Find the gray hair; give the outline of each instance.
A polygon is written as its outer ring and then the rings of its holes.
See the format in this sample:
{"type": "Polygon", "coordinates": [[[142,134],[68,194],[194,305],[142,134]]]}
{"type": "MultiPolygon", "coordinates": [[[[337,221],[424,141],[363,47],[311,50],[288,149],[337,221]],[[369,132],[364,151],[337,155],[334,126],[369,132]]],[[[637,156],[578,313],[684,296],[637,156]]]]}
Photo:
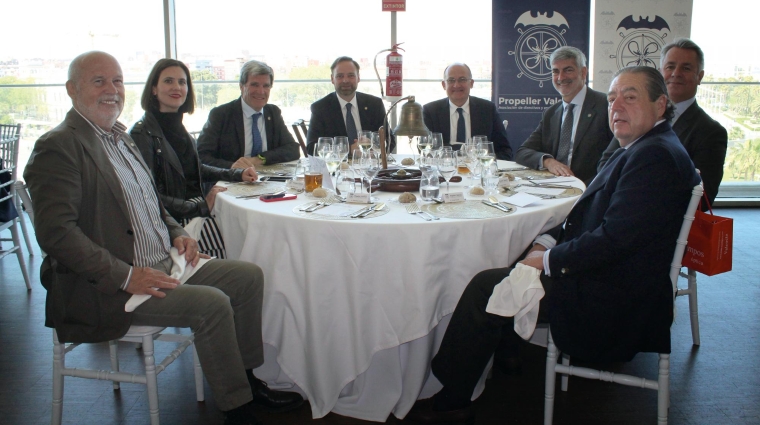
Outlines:
{"type": "Polygon", "coordinates": [[[662,48],[660,64],[661,68],[664,63],[667,52],[673,48],[679,48],[693,51],[696,53],[699,67],[698,71],[704,70],[704,54],[700,47],[695,43],[691,40],[687,38],[678,38],[669,43],[662,48]]]}
{"type": "Polygon", "coordinates": [[[631,73],[636,74],[644,74],[646,78],[646,86],[649,98],[651,102],[655,102],[663,95],[667,98],[666,108],[663,114],[663,118],[670,122],[674,116],[675,110],[675,105],[669,98],[665,81],[660,71],[654,68],[646,66],[630,66],[621,69],[614,74],[613,79],[623,74],[631,73]]]}
{"type": "Polygon", "coordinates": [[[273,84],[274,77],[272,68],[263,62],[255,60],[251,60],[246,62],[241,69],[240,80],[240,85],[245,85],[247,81],[249,76],[266,75],[270,75],[270,84],[273,84]]]}
{"type": "Polygon", "coordinates": [[[572,59],[575,60],[576,64],[579,69],[587,66],[587,61],[585,56],[583,52],[575,47],[567,46],[562,46],[553,52],[550,57],[550,64],[553,64],[557,61],[572,59]]]}

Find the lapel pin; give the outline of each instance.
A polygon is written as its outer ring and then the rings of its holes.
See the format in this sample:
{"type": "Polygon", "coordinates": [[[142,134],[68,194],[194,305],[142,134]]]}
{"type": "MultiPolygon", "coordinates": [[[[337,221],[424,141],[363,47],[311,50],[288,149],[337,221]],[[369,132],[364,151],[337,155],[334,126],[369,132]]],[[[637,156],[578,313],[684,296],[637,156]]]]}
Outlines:
{"type": "Polygon", "coordinates": [[[586,116],[590,118],[592,115],[591,113],[590,113],[586,116]]]}
{"type": "Polygon", "coordinates": [[[267,120],[271,121],[271,117],[267,117],[267,120]]]}
{"type": "Polygon", "coordinates": [[[369,109],[365,106],[364,109],[365,110],[369,109]]]}

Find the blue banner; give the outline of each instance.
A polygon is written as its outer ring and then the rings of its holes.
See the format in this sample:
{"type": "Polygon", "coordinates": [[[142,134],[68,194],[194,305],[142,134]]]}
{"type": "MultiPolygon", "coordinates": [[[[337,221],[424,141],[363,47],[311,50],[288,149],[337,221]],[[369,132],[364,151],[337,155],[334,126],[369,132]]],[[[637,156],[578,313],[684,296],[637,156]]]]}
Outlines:
{"type": "Polygon", "coordinates": [[[508,122],[507,133],[514,152],[539,125],[543,111],[562,99],[551,83],[551,66],[549,59],[551,53],[559,47],[568,45],[580,49],[589,57],[590,16],[590,0],[536,0],[532,1],[504,0],[492,0],[493,9],[492,18],[493,49],[492,96],[502,118],[508,122]]]}

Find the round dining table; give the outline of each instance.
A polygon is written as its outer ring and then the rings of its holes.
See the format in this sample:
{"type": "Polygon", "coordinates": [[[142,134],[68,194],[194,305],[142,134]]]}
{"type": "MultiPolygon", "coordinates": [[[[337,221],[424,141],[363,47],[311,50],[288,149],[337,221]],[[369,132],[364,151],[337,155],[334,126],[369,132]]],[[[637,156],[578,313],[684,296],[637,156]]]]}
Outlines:
{"type": "MultiPolygon", "coordinates": [[[[302,192],[296,199],[276,202],[263,202],[256,198],[242,198],[248,188],[231,186],[217,196],[213,211],[225,241],[228,257],[255,263],[264,270],[263,338],[265,346],[265,364],[255,371],[256,376],[268,382],[271,388],[297,390],[310,402],[313,418],[320,418],[331,412],[364,420],[384,422],[391,413],[403,419],[418,398],[432,397],[442,387],[430,370],[430,362],[438,348],[452,312],[469,280],[481,270],[512,265],[537,235],[562,223],[578,196],[547,197],[508,213],[481,204],[488,197],[469,195],[466,177],[462,183],[451,183],[450,192],[463,192],[467,201],[461,205],[416,201],[417,205],[439,218],[428,221],[419,214],[412,214],[398,201],[399,193],[377,192],[372,195],[386,207],[363,218],[351,218],[346,215],[366,206],[339,202],[311,213],[299,210],[319,200],[302,192]]],[[[578,194],[585,188],[581,180],[563,178],[563,185],[572,185],[578,194]]],[[[274,191],[285,183],[263,182],[258,190],[274,191]]],[[[498,168],[511,169],[520,168],[514,162],[498,161],[498,168]]],[[[496,198],[507,203],[511,198],[501,193],[496,198]]],[[[482,392],[482,381],[474,396],[482,392]]],[[[444,182],[440,191],[447,193],[444,182]]]]}

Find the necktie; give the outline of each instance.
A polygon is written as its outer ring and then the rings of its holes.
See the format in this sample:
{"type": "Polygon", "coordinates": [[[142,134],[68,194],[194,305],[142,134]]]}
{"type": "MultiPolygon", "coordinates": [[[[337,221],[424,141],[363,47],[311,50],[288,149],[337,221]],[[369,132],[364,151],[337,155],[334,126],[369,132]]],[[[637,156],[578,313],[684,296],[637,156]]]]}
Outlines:
{"type": "Polygon", "coordinates": [[[358,138],[358,134],[354,118],[352,112],[352,104],[347,102],[346,107],[346,125],[347,135],[349,139],[349,143],[351,143],[358,138]]]}
{"type": "Polygon", "coordinates": [[[252,136],[253,140],[251,154],[252,157],[258,156],[262,150],[262,138],[259,129],[258,125],[258,121],[262,114],[260,113],[254,113],[252,116],[252,136]]]}
{"type": "Polygon", "coordinates": [[[463,108],[460,107],[456,109],[459,116],[458,119],[457,124],[456,141],[462,143],[466,142],[466,131],[465,122],[463,114],[463,108]]]}
{"type": "Polygon", "coordinates": [[[556,159],[566,165],[568,165],[568,160],[571,147],[573,124],[573,109],[574,105],[571,103],[567,105],[567,111],[561,127],[560,140],[556,159]]]}

